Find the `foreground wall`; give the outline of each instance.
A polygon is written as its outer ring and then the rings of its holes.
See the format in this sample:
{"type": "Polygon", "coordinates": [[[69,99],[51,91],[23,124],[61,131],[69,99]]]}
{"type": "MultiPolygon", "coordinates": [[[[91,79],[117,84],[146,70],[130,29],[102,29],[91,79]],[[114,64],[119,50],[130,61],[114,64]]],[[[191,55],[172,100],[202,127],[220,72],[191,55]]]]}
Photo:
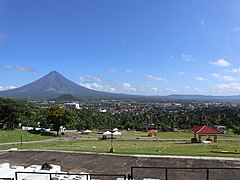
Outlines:
{"type": "Polygon", "coordinates": [[[236,158],[208,158],[178,157],[156,156],[127,155],[121,155],[90,153],[80,153],[56,151],[11,151],[13,152],[2,151],[0,154],[0,163],[9,163],[14,165],[18,165],[27,166],[34,164],[43,164],[46,162],[53,164],[60,165],[63,171],[76,172],[101,173],[107,173],[126,174],[130,173],[131,167],[135,166],[148,167],[178,167],[207,168],[227,168],[240,167],[240,159],[236,158]]]}

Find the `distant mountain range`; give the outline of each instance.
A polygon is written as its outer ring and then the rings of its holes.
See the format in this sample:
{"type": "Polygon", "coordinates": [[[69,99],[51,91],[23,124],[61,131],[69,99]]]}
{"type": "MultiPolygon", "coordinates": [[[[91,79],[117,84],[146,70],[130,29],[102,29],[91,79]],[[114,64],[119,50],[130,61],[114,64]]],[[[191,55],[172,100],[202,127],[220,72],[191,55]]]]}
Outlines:
{"type": "Polygon", "coordinates": [[[62,100],[66,99],[70,100],[74,100],[105,99],[154,99],[175,100],[186,100],[209,101],[240,101],[240,96],[216,96],[194,95],[183,95],[179,94],[164,96],[146,96],[132,95],[112,93],[98,91],[89,89],[79,85],[69,80],[62,75],[56,71],[51,71],[50,73],[39,79],[33,82],[18,88],[12,89],[10,90],[0,91],[0,97],[5,97],[17,99],[43,100],[47,100],[51,99],[62,100]]]}
{"type": "Polygon", "coordinates": [[[240,96],[220,96],[204,95],[189,95],[173,94],[175,95],[170,95],[166,96],[167,99],[172,100],[187,100],[204,101],[210,101],[227,102],[240,102],[240,96]]]}

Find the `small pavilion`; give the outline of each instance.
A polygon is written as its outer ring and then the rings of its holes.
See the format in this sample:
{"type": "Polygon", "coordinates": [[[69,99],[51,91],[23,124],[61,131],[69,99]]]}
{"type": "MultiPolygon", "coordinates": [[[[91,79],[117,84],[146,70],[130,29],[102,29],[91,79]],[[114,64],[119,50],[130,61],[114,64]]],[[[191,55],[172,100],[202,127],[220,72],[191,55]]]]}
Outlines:
{"type": "Polygon", "coordinates": [[[207,140],[211,140],[211,136],[214,136],[214,138],[213,142],[217,142],[217,136],[219,135],[223,135],[225,134],[221,132],[210,127],[206,125],[204,125],[200,126],[193,127],[190,129],[194,134],[194,138],[192,138],[192,143],[201,142],[202,140],[201,141],[202,136],[208,136],[207,140]],[[198,138],[197,140],[197,136],[198,134],[198,138]]]}
{"type": "Polygon", "coordinates": [[[153,129],[149,130],[148,129],[148,134],[149,132],[148,136],[155,137],[157,136],[155,135],[159,132],[157,130],[153,129]]]}

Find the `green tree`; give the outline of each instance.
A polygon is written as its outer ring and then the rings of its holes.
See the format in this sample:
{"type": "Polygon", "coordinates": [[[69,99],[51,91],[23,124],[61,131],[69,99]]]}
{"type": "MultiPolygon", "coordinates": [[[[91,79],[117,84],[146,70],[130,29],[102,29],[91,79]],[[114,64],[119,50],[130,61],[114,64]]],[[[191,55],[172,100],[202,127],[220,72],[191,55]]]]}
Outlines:
{"type": "Polygon", "coordinates": [[[75,128],[77,120],[77,117],[74,111],[67,109],[62,108],[58,106],[55,106],[51,108],[47,117],[48,124],[52,127],[53,130],[57,131],[57,135],[58,135],[60,127],[63,126],[65,126],[69,128],[75,128]]]}
{"type": "Polygon", "coordinates": [[[25,104],[24,103],[20,101],[8,99],[2,98],[0,100],[0,123],[1,123],[3,127],[4,125],[6,129],[13,129],[18,127],[19,125],[19,124],[24,117],[24,110],[25,104]]]}

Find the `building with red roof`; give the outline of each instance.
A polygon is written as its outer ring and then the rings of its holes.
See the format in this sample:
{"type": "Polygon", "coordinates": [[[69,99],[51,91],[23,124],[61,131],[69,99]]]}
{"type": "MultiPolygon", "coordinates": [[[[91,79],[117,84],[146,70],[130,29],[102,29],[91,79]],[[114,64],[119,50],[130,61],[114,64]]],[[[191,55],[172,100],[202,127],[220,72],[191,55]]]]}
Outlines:
{"type": "Polygon", "coordinates": [[[192,138],[192,142],[197,142],[201,142],[201,137],[204,136],[210,136],[207,139],[211,140],[210,137],[211,136],[214,136],[214,142],[217,142],[217,136],[219,135],[223,135],[225,134],[221,132],[210,127],[206,125],[204,125],[200,126],[193,127],[190,129],[194,134],[194,138],[192,138]],[[197,141],[197,135],[199,136],[199,140],[197,141]]]}

